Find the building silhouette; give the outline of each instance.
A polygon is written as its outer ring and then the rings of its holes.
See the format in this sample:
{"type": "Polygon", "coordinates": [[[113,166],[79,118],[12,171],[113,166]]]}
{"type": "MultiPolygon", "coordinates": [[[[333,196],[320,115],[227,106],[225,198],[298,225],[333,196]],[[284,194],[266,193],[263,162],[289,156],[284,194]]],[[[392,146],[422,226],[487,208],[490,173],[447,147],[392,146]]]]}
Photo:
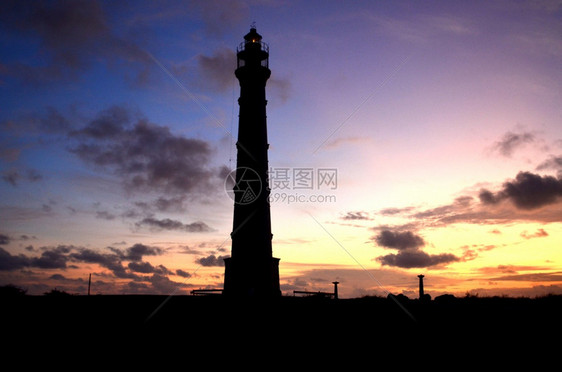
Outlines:
{"type": "Polygon", "coordinates": [[[281,295],[279,284],[279,259],[272,256],[272,240],[268,180],[268,150],[266,112],[267,103],[265,90],[267,81],[271,73],[268,63],[269,48],[253,26],[249,33],[244,36],[244,40],[237,49],[237,67],[235,74],[240,84],[238,140],[236,144],[237,150],[237,160],[234,190],[234,206],[231,257],[225,259],[224,295],[246,297],[268,297],[281,295]]]}
{"type": "Polygon", "coordinates": [[[419,281],[419,298],[421,301],[424,297],[424,286],[423,281],[424,275],[418,275],[419,281]]]}

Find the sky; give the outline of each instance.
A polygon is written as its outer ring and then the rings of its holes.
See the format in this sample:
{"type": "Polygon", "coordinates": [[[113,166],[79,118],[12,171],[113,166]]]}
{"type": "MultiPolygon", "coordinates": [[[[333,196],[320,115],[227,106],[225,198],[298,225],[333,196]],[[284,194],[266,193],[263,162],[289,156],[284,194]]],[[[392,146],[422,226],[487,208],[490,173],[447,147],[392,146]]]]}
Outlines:
{"type": "Polygon", "coordinates": [[[419,274],[425,275],[425,292],[431,295],[534,296],[562,293],[562,33],[562,2],[558,1],[261,1],[136,1],[132,2],[78,1],[2,1],[0,11],[0,285],[14,284],[36,295],[55,289],[86,295],[91,274],[91,294],[189,294],[192,289],[223,288],[223,258],[230,256],[233,201],[224,180],[236,166],[239,85],[235,77],[236,49],[253,23],[269,47],[271,76],[266,86],[273,244],[273,254],[280,259],[280,282],[283,295],[293,295],[293,291],[332,291],[336,280],[341,298],[402,293],[416,299],[419,274]]]}

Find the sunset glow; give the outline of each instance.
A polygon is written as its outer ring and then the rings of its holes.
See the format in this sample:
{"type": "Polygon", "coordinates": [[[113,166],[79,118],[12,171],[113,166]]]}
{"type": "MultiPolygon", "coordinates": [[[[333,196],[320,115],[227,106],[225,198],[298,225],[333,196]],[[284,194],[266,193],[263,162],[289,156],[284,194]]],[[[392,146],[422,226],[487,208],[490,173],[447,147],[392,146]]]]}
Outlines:
{"type": "Polygon", "coordinates": [[[192,289],[223,287],[225,258],[230,255],[233,202],[224,186],[227,174],[236,167],[239,84],[235,77],[236,49],[253,21],[268,46],[271,77],[266,85],[273,243],[274,257],[278,256],[282,294],[292,296],[294,290],[331,291],[337,279],[341,298],[400,293],[416,298],[419,274],[424,274],[426,294],[537,296],[562,293],[562,5],[557,1],[394,2],[240,1],[189,1],[116,3],[103,1],[51,2],[6,1],[0,5],[0,92],[0,285],[14,284],[36,295],[55,289],[85,295],[91,273],[93,294],[189,294],[192,289]]]}

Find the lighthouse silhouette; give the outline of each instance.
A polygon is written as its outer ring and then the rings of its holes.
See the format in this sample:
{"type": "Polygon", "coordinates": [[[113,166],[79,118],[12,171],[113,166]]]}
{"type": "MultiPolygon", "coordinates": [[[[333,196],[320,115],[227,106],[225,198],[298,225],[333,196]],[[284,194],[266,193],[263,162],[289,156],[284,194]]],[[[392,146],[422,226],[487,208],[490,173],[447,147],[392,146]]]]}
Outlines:
{"type": "Polygon", "coordinates": [[[279,283],[279,259],[273,257],[268,178],[268,149],[266,111],[267,100],[265,90],[267,81],[271,74],[269,67],[269,46],[263,40],[253,24],[249,33],[244,36],[244,41],[237,47],[237,67],[235,74],[240,84],[238,140],[236,144],[237,150],[237,161],[233,184],[234,206],[231,257],[225,259],[224,295],[238,297],[275,297],[281,295],[279,283]]]}

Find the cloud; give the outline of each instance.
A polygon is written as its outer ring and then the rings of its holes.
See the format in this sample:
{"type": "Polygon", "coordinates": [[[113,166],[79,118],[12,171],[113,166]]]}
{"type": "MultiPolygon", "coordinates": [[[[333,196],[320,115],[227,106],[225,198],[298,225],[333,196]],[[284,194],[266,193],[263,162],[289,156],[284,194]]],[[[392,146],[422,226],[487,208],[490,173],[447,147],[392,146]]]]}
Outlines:
{"type": "Polygon", "coordinates": [[[327,149],[334,149],[338,148],[347,144],[359,144],[362,142],[367,142],[369,139],[365,137],[349,137],[341,138],[342,137],[329,141],[323,146],[327,149]]]}
{"type": "Polygon", "coordinates": [[[15,169],[10,169],[3,172],[2,179],[13,186],[17,186],[22,180],[30,182],[35,182],[40,181],[43,177],[37,170],[33,169],[29,169],[25,170],[23,174],[21,170],[15,169]]]}
{"type": "Polygon", "coordinates": [[[218,37],[231,30],[238,28],[240,22],[247,19],[249,9],[246,1],[237,0],[225,2],[220,0],[209,0],[205,1],[193,1],[188,4],[193,13],[197,14],[197,19],[202,20],[204,24],[204,30],[209,36],[218,37]]]}
{"type": "Polygon", "coordinates": [[[217,187],[220,169],[210,169],[209,165],[212,152],[211,148],[207,142],[172,134],[168,128],[151,123],[141,118],[133,122],[131,113],[119,106],[114,106],[101,112],[83,128],[71,133],[71,138],[78,140],[78,144],[70,147],[69,151],[85,162],[111,172],[121,177],[126,190],[130,192],[143,191],[156,191],[171,194],[183,194],[191,192],[207,192],[217,187]]]}
{"type": "Polygon", "coordinates": [[[144,256],[156,256],[162,254],[162,249],[148,246],[138,243],[123,251],[113,248],[109,249],[114,253],[101,253],[91,249],[83,248],[77,249],[77,252],[72,253],[69,255],[70,259],[76,262],[90,263],[97,264],[110,270],[117,278],[124,278],[137,279],[138,277],[134,274],[130,272],[123,266],[122,261],[131,261],[137,263],[141,262],[144,256]]]}
{"type": "Polygon", "coordinates": [[[364,211],[357,211],[353,212],[347,212],[344,216],[340,217],[344,220],[371,220],[370,216],[369,218],[369,213],[364,211]]]}
{"type": "MultiPolygon", "coordinates": [[[[183,284],[174,282],[168,279],[166,275],[177,275],[188,278],[192,275],[179,269],[174,273],[163,265],[156,265],[143,261],[144,257],[161,255],[165,252],[157,247],[153,247],[142,244],[135,244],[125,249],[118,249],[110,247],[106,252],[89,248],[61,245],[54,247],[42,247],[31,251],[42,253],[38,255],[13,254],[0,247],[0,271],[9,272],[9,275],[22,278],[22,275],[33,275],[35,279],[64,281],[75,286],[74,290],[83,291],[75,285],[83,285],[83,279],[69,279],[60,273],[54,274],[47,274],[38,270],[33,270],[33,274],[29,269],[58,270],[80,269],[80,264],[94,264],[106,269],[111,273],[93,271],[94,275],[105,277],[111,277],[131,280],[127,282],[119,281],[113,283],[109,282],[96,282],[95,287],[103,286],[108,293],[120,293],[124,290],[128,290],[134,293],[170,293],[171,288],[183,288],[183,284]],[[19,274],[11,274],[16,270],[20,270],[19,274]]],[[[41,292],[45,292],[45,288],[41,288],[41,292]]]]}
{"type": "Polygon", "coordinates": [[[291,82],[286,78],[276,77],[274,76],[269,79],[268,84],[271,89],[270,93],[279,99],[280,103],[286,103],[290,97],[291,93],[291,82]]]}
{"type": "Polygon", "coordinates": [[[546,169],[562,170],[562,156],[551,156],[550,158],[544,161],[536,167],[536,170],[548,170],[546,169]]]}
{"type": "Polygon", "coordinates": [[[188,278],[192,276],[193,275],[183,270],[179,269],[177,270],[176,271],[176,275],[186,278],[188,278]]]}
{"type": "Polygon", "coordinates": [[[126,260],[137,261],[141,261],[144,256],[157,256],[163,253],[162,249],[155,247],[148,246],[140,243],[138,243],[125,250],[125,254],[120,257],[126,260]]]}
{"type": "Polygon", "coordinates": [[[136,275],[129,272],[123,267],[120,256],[116,254],[110,254],[100,253],[94,250],[85,248],[79,250],[79,251],[71,254],[70,257],[74,262],[90,263],[99,265],[111,271],[115,277],[120,278],[137,279],[136,275]]]}
{"type": "Polygon", "coordinates": [[[424,252],[419,248],[426,244],[422,237],[410,231],[402,231],[381,230],[379,234],[372,239],[379,245],[386,248],[392,248],[400,251],[396,254],[390,254],[378,257],[375,259],[383,265],[405,268],[424,267],[428,267],[455,262],[461,260],[457,256],[450,254],[445,254],[431,255],[424,252]]]}
{"type": "Polygon", "coordinates": [[[109,220],[113,220],[117,217],[116,216],[106,211],[97,211],[96,214],[96,218],[98,219],[109,220]]]}
{"type": "Polygon", "coordinates": [[[391,207],[389,208],[385,208],[379,211],[378,213],[384,216],[391,216],[399,214],[407,213],[413,210],[415,208],[413,207],[397,208],[391,207]]]}
{"type": "Polygon", "coordinates": [[[63,269],[67,267],[67,263],[69,259],[68,254],[72,248],[65,246],[60,246],[44,250],[39,257],[31,257],[21,254],[17,255],[13,255],[2,248],[0,248],[0,271],[11,271],[30,267],[44,269],[63,269]]]}
{"type": "Polygon", "coordinates": [[[132,119],[133,119],[132,114],[128,109],[122,106],[114,105],[98,113],[97,117],[89,122],[85,127],[80,130],[71,132],[71,134],[83,138],[90,138],[98,140],[112,139],[118,137],[124,133],[127,127],[129,127],[132,119]]]}
{"type": "Polygon", "coordinates": [[[202,266],[208,267],[212,266],[216,266],[220,267],[224,266],[224,259],[228,257],[229,256],[218,256],[218,257],[213,254],[209,256],[197,259],[196,262],[200,264],[202,266]]]}
{"type": "Polygon", "coordinates": [[[501,185],[498,191],[492,191],[484,188],[474,191],[476,197],[468,195],[458,197],[452,203],[425,210],[419,210],[415,208],[387,208],[377,213],[383,216],[392,216],[397,215],[409,221],[399,226],[382,225],[372,229],[378,231],[387,230],[400,231],[417,230],[429,227],[442,227],[457,223],[478,224],[499,224],[520,221],[533,221],[545,223],[554,222],[559,222],[562,211],[562,206],[560,202],[562,194],[562,177],[543,176],[527,172],[521,172],[512,180],[508,180],[501,185]]]}
{"type": "Polygon", "coordinates": [[[519,172],[514,180],[506,181],[503,185],[501,190],[495,193],[485,189],[481,190],[479,196],[481,202],[486,205],[493,205],[505,200],[510,200],[518,209],[529,210],[540,208],[547,205],[556,203],[562,195],[562,179],[549,176],[542,176],[528,172],[519,172]]]}
{"type": "Polygon", "coordinates": [[[0,234],[0,245],[5,245],[9,244],[11,240],[9,236],[4,234],[0,234]]]}
{"type": "Polygon", "coordinates": [[[377,260],[383,265],[405,268],[417,268],[428,267],[460,261],[460,259],[454,255],[450,254],[445,254],[431,255],[419,250],[407,250],[399,252],[398,254],[391,254],[378,257],[377,260]]]}
{"type": "Polygon", "coordinates": [[[166,276],[160,274],[154,273],[148,280],[154,289],[160,293],[171,294],[176,293],[179,288],[185,287],[185,284],[172,281],[166,276]]]}
{"type": "Polygon", "coordinates": [[[530,234],[526,231],[524,231],[520,234],[523,238],[528,239],[536,238],[541,237],[545,237],[549,235],[543,228],[539,229],[535,232],[536,233],[530,234]]]}
{"type": "Polygon", "coordinates": [[[521,274],[507,275],[491,278],[491,280],[504,281],[518,281],[547,282],[549,281],[558,282],[562,281],[562,272],[557,272],[553,273],[549,272],[547,273],[529,273],[521,274]]]}
{"type": "Polygon", "coordinates": [[[0,248],[0,271],[10,271],[19,269],[30,266],[30,259],[22,254],[15,256],[10,254],[9,252],[2,248],[0,248]]]}
{"type": "Polygon", "coordinates": [[[164,275],[173,274],[166,267],[162,265],[154,266],[148,262],[129,262],[128,267],[131,271],[140,273],[149,274],[159,274],[164,275]]]}
{"type": "Polygon", "coordinates": [[[203,222],[194,222],[190,224],[185,224],[179,221],[170,219],[168,218],[159,220],[159,219],[148,217],[135,224],[139,227],[142,226],[147,226],[154,230],[172,230],[190,232],[205,232],[214,231],[208,225],[203,222]]]}
{"type": "MultiPolygon", "coordinates": [[[[236,63],[237,57],[234,49],[223,47],[217,50],[212,56],[197,55],[197,61],[201,74],[197,82],[201,89],[209,89],[214,92],[226,92],[231,89],[235,80],[234,70],[236,69],[236,63]]],[[[285,103],[289,99],[291,92],[291,84],[288,79],[280,77],[272,76],[267,83],[270,89],[269,94],[278,98],[281,103],[285,103]]],[[[186,66],[180,66],[175,68],[177,73],[185,75],[186,66]]]]}
{"type": "Polygon", "coordinates": [[[98,1],[77,1],[67,2],[59,1],[43,2],[18,0],[4,2],[0,12],[0,22],[10,35],[35,38],[38,42],[39,53],[46,58],[46,63],[39,65],[18,62],[4,65],[4,69],[8,74],[32,83],[47,83],[62,79],[74,79],[96,61],[104,61],[108,67],[123,65],[128,73],[135,71],[136,75],[134,79],[140,81],[146,76],[150,60],[146,53],[134,42],[118,36],[108,24],[107,12],[98,1]]]}
{"type": "Polygon", "coordinates": [[[526,132],[519,133],[507,132],[500,141],[496,142],[493,146],[493,150],[498,152],[502,155],[506,157],[511,157],[514,151],[520,148],[524,145],[533,142],[536,138],[532,133],[526,132]]]}
{"type": "Polygon", "coordinates": [[[383,230],[374,238],[375,242],[380,246],[388,248],[393,248],[401,250],[411,248],[417,248],[425,245],[423,238],[417,235],[410,231],[400,232],[395,232],[388,230],[383,230]]]}
{"type": "Polygon", "coordinates": [[[197,58],[198,65],[202,73],[201,77],[204,78],[205,86],[210,88],[215,91],[224,92],[232,88],[232,85],[235,80],[234,71],[236,67],[236,53],[230,48],[223,47],[215,52],[213,56],[198,55],[197,58]]]}

